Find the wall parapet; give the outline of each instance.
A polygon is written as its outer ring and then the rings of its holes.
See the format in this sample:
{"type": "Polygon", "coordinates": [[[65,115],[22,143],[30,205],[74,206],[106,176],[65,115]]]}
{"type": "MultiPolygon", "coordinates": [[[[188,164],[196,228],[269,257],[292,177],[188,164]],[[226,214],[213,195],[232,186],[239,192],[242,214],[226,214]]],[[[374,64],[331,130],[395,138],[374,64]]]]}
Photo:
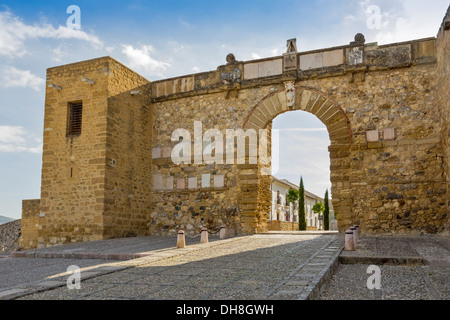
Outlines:
{"type": "Polygon", "coordinates": [[[228,96],[237,94],[238,90],[265,85],[275,84],[285,81],[302,81],[310,79],[340,76],[348,74],[364,73],[399,68],[403,68],[421,64],[433,64],[437,63],[436,52],[436,37],[422,39],[378,46],[378,43],[370,43],[357,46],[353,43],[347,45],[308,51],[248,61],[235,61],[226,65],[220,66],[214,71],[205,72],[156,81],[152,82],[152,102],[158,102],[203,94],[209,94],[221,92],[226,92],[228,96]]]}

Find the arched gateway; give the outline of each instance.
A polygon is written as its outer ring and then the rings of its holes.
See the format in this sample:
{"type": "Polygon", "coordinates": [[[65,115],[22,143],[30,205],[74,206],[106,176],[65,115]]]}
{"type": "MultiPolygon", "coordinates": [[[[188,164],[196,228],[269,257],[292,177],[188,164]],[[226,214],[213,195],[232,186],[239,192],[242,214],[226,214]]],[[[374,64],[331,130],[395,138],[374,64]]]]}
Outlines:
{"type": "Polygon", "coordinates": [[[235,154],[244,151],[246,159],[250,161],[255,144],[252,140],[239,151],[239,142],[232,136],[227,145],[235,148],[225,156],[216,147],[213,155],[211,142],[221,140],[230,133],[265,130],[268,135],[259,140],[270,144],[271,121],[279,114],[293,110],[303,110],[314,114],[326,125],[331,141],[329,149],[331,164],[332,200],[341,231],[358,222],[365,233],[435,233],[448,230],[450,158],[449,125],[449,13],[437,37],[381,46],[364,43],[364,37],[359,35],[349,45],[307,52],[297,52],[294,41],[288,42],[288,52],[281,56],[258,60],[241,62],[229,54],[226,64],[214,71],[151,82],[109,57],[96,59],[48,69],[45,108],[41,199],[23,202],[21,247],[26,248],[133,235],[174,234],[180,229],[196,234],[202,225],[216,231],[223,224],[240,235],[266,231],[270,205],[270,176],[267,172],[270,162],[233,162],[235,154]],[[184,150],[183,161],[173,161],[180,147],[184,150]]]}
{"type": "MultiPolygon", "coordinates": [[[[352,141],[352,132],[349,119],[344,111],[333,98],[329,97],[323,92],[314,88],[296,85],[294,81],[284,81],[285,88],[270,94],[252,108],[243,125],[244,130],[252,129],[256,130],[265,129],[271,126],[272,120],[282,113],[298,110],[306,111],[316,116],[327,128],[331,142],[330,151],[332,185],[333,205],[336,211],[343,214],[351,212],[351,198],[347,197],[347,201],[344,201],[346,194],[340,192],[344,185],[349,183],[349,168],[343,165],[342,156],[343,151],[349,152],[352,141]],[[339,182],[341,187],[336,187],[339,182]]],[[[267,192],[271,182],[271,177],[260,175],[259,189],[247,192],[247,198],[258,199],[258,203],[254,209],[259,220],[257,224],[264,230],[265,226],[265,213],[270,212],[271,194],[267,192]]],[[[265,165],[259,164],[260,168],[265,165]]],[[[345,228],[343,223],[341,229],[345,228]]],[[[265,166],[269,166],[268,162],[265,166]]],[[[251,186],[250,182],[247,186],[251,186]]]]}

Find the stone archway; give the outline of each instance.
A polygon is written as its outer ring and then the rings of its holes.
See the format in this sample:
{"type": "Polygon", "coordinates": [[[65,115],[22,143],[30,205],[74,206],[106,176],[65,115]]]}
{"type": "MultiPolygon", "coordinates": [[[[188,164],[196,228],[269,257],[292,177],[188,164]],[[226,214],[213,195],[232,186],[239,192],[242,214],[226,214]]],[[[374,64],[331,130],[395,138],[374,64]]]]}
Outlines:
{"type": "MultiPolygon", "coordinates": [[[[270,94],[252,108],[244,122],[243,126],[244,130],[252,129],[257,130],[271,128],[272,120],[279,115],[286,112],[300,110],[313,114],[326,126],[331,143],[329,148],[330,156],[330,167],[332,188],[331,189],[333,207],[335,212],[339,212],[338,222],[351,219],[352,215],[352,202],[349,179],[350,175],[350,162],[348,158],[353,140],[350,122],[345,113],[338,103],[323,92],[314,88],[297,85],[292,82],[285,82],[286,90],[280,90],[270,94]]],[[[243,215],[246,219],[246,223],[253,222],[255,232],[262,232],[267,230],[267,216],[270,211],[271,195],[269,191],[272,177],[260,175],[263,165],[259,163],[254,169],[258,177],[258,183],[256,189],[253,181],[241,180],[243,199],[258,199],[243,204],[247,209],[243,215]],[[253,216],[253,219],[247,219],[253,216]]],[[[338,223],[341,231],[348,227],[343,223],[338,223]]]]}

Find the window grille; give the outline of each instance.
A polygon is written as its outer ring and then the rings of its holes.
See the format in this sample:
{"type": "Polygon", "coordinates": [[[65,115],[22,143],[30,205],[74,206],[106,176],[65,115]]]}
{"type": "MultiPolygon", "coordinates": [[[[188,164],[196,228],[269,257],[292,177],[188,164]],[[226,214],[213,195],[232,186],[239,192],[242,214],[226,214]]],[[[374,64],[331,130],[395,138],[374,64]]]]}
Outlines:
{"type": "Polygon", "coordinates": [[[73,103],[69,104],[69,118],[68,131],[68,135],[79,135],[81,134],[82,124],[82,104],[81,102],[79,103],[73,103]]]}

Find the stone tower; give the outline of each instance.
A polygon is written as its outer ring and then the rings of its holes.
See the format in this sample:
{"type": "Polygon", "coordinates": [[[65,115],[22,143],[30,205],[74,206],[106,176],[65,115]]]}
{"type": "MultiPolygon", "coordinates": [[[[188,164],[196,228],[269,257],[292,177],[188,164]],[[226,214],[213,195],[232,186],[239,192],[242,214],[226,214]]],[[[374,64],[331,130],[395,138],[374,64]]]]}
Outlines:
{"type": "MultiPolygon", "coordinates": [[[[149,105],[150,89],[148,81],[110,57],[96,59],[48,69],[45,102],[44,137],[41,194],[39,216],[36,221],[38,230],[37,239],[38,244],[54,244],[96,240],[118,236],[145,234],[150,205],[147,200],[150,191],[151,171],[150,147],[152,114],[149,105]]],[[[36,246],[32,239],[28,240],[26,231],[21,243],[25,246],[36,246]]]]}

